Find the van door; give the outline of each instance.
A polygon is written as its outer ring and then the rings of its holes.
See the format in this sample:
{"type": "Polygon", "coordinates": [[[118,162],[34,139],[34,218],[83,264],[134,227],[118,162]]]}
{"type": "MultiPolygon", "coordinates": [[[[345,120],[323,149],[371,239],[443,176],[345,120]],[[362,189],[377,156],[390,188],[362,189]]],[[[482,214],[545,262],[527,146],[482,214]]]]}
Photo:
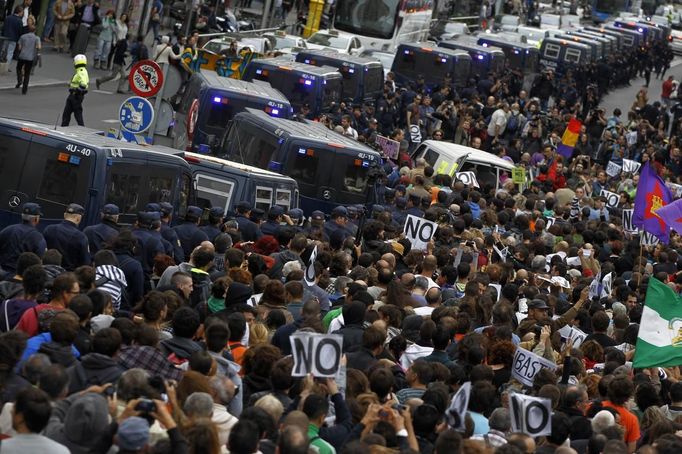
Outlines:
{"type": "Polygon", "coordinates": [[[21,183],[24,164],[28,151],[32,134],[13,128],[0,127],[0,223],[1,227],[17,222],[21,204],[31,201],[27,193],[23,189],[21,183]]]}
{"type": "Polygon", "coordinates": [[[96,151],[86,146],[69,142],[60,138],[50,137],[34,134],[28,151],[30,165],[25,166],[21,181],[25,183],[22,187],[27,195],[41,205],[45,220],[62,221],[66,206],[72,203],[76,203],[88,209],[89,205],[97,205],[95,200],[90,204],[91,197],[96,198],[99,191],[92,182],[92,175],[95,167],[96,151]]]}

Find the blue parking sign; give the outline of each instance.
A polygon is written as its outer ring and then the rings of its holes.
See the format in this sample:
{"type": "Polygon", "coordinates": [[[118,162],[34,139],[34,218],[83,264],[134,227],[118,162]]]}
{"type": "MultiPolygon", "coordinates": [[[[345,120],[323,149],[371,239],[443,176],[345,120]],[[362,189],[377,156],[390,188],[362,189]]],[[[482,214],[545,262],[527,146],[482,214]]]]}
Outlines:
{"type": "Polygon", "coordinates": [[[145,98],[134,96],[126,99],[122,104],[119,111],[119,119],[122,129],[128,132],[135,134],[144,133],[151,125],[154,118],[154,110],[152,104],[145,98]]]}

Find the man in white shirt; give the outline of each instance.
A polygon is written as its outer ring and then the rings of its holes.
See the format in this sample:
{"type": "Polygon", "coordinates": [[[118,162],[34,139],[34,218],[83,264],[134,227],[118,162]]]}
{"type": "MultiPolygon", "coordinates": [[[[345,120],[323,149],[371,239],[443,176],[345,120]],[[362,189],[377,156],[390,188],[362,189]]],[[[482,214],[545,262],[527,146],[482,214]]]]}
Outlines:
{"type": "Polygon", "coordinates": [[[357,140],[358,136],[358,134],[356,130],[351,126],[351,117],[348,115],[343,115],[342,119],[341,120],[341,125],[344,131],[343,134],[344,135],[348,136],[356,140],[357,140]]]}
{"type": "Polygon", "coordinates": [[[498,141],[503,134],[505,130],[509,113],[509,107],[508,103],[504,102],[499,104],[497,110],[494,111],[489,122],[487,132],[490,143],[498,141]]]}

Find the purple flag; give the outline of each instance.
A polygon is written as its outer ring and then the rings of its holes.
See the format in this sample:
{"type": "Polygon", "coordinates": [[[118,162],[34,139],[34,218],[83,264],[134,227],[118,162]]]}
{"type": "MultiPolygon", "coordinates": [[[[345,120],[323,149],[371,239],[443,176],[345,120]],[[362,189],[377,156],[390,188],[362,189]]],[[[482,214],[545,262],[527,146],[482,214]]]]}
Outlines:
{"type": "Polygon", "coordinates": [[[669,204],[664,206],[656,211],[656,215],[658,215],[668,226],[674,230],[679,234],[682,235],[682,199],[679,199],[669,204]]]}
{"type": "Polygon", "coordinates": [[[646,162],[642,169],[639,183],[636,194],[632,221],[634,225],[655,236],[662,242],[667,244],[669,240],[669,227],[657,213],[660,208],[669,204],[673,201],[673,196],[663,181],[650,166],[649,162],[646,162]]]}

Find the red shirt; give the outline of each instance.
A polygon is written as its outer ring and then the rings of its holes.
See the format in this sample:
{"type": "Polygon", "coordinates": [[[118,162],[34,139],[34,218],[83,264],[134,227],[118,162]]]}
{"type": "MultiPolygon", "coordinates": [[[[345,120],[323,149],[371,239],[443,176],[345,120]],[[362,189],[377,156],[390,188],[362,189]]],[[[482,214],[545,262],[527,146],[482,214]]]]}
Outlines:
{"type": "Polygon", "coordinates": [[[620,424],[625,428],[625,443],[637,442],[640,437],[640,430],[638,418],[623,406],[616,405],[608,401],[604,401],[602,406],[612,408],[617,411],[620,416],[620,424]]]}
{"type": "Polygon", "coordinates": [[[673,84],[672,80],[667,80],[662,84],[662,88],[661,97],[664,98],[669,98],[673,90],[673,84]]]}

